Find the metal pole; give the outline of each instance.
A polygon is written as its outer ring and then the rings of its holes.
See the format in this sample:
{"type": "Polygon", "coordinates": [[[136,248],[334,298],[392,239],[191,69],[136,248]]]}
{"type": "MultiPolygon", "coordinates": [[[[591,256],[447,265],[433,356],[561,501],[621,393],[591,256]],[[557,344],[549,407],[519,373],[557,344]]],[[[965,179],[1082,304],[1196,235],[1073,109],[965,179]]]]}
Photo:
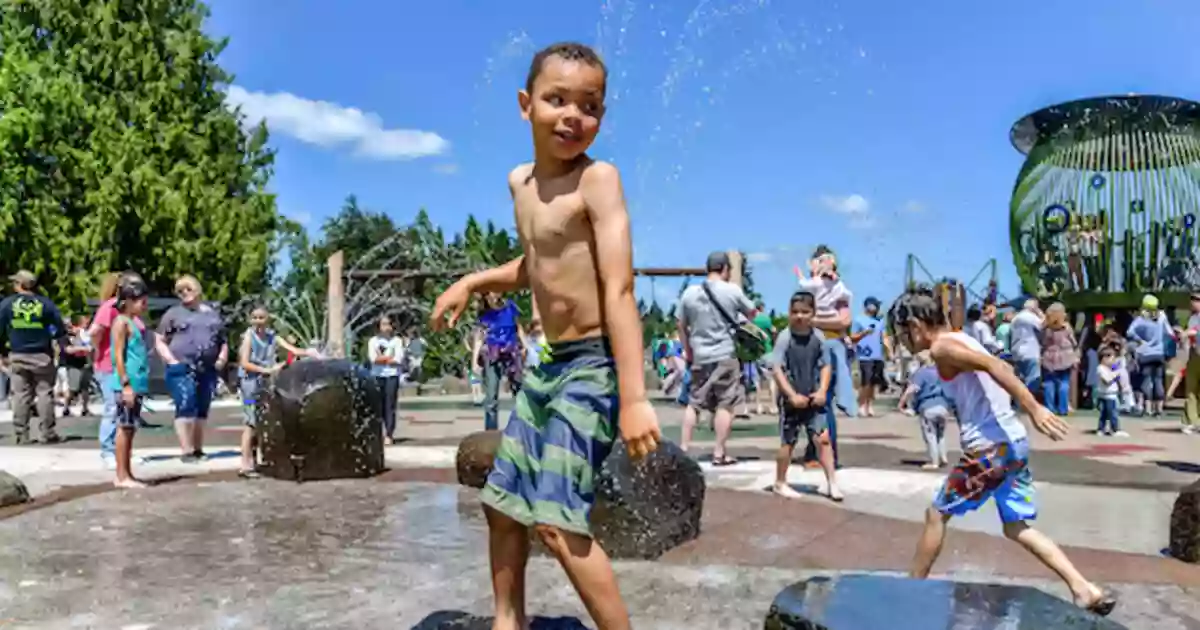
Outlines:
{"type": "Polygon", "coordinates": [[[344,253],[339,250],[329,257],[327,262],[328,278],[327,304],[328,320],[326,353],[332,358],[345,358],[344,314],[345,308],[345,298],[343,281],[344,253]]]}

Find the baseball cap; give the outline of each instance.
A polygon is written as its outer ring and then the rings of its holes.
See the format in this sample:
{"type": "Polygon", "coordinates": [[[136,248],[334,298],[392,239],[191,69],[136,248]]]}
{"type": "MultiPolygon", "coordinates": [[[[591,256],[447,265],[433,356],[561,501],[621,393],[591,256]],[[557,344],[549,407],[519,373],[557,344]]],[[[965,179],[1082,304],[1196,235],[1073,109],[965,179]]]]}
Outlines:
{"type": "Polygon", "coordinates": [[[1157,310],[1159,306],[1159,301],[1157,297],[1150,294],[1148,294],[1143,297],[1142,304],[1142,308],[1148,310],[1157,310]]]}
{"type": "Polygon", "coordinates": [[[36,287],[37,283],[37,276],[28,270],[20,270],[13,274],[9,277],[10,281],[26,290],[30,290],[36,287]]]}
{"type": "Polygon", "coordinates": [[[714,272],[721,271],[729,267],[730,263],[727,252],[720,251],[709,254],[706,264],[706,269],[709,273],[714,272]]]}

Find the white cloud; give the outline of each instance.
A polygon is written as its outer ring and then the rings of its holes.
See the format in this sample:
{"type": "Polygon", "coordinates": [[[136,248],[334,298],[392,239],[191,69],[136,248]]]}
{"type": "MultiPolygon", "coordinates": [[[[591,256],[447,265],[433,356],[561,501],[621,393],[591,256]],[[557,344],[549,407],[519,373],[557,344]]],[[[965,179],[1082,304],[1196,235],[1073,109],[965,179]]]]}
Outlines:
{"type": "Polygon", "coordinates": [[[406,160],[442,154],[449,150],[449,142],[434,132],[418,130],[385,128],[382,119],[376,114],[330,102],[309,100],[286,92],[271,93],[255,92],[233,85],[227,90],[227,101],[231,107],[240,106],[247,124],[256,124],[265,118],[272,131],[293,137],[303,142],[327,148],[347,145],[363,157],[381,160],[406,160]]]}
{"type": "Polygon", "coordinates": [[[902,207],[902,212],[913,213],[920,213],[926,210],[925,204],[916,200],[908,200],[902,207]]]}
{"type": "Polygon", "coordinates": [[[846,196],[830,195],[821,195],[820,200],[821,204],[832,211],[843,214],[852,215],[864,215],[868,213],[870,209],[870,203],[866,198],[858,194],[844,195],[846,196]]]}

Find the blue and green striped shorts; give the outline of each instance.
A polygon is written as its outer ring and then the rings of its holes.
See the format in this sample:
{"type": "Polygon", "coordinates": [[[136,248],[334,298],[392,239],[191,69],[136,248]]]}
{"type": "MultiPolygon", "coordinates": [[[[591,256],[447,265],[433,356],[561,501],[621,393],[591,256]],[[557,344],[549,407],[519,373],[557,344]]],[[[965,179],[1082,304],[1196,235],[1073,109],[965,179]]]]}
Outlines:
{"type": "Polygon", "coordinates": [[[481,495],[484,504],[527,526],[542,524],[590,537],[589,515],[595,500],[595,475],[612,448],[617,428],[618,392],[615,366],[607,338],[589,339],[550,344],[550,360],[527,371],[512,414],[504,429],[491,472],[481,495]]]}

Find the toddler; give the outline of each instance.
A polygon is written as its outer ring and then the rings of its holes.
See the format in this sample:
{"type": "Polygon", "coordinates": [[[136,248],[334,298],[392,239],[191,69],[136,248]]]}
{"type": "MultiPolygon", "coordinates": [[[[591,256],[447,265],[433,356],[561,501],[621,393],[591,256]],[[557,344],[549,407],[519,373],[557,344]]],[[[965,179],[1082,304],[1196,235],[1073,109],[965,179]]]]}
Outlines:
{"type": "Polygon", "coordinates": [[[1116,349],[1111,346],[1104,346],[1099,352],[1099,364],[1097,368],[1097,377],[1096,396],[1100,414],[1097,434],[1127,437],[1128,433],[1120,430],[1118,407],[1118,400],[1121,390],[1121,368],[1116,349]]]}
{"type": "Polygon", "coordinates": [[[930,461],[921,467],[926,470],[937,469],[949,463],[945,438],[946,426],[951,416],[952,405],[942,390],[941,382],[928,350],[924,350],[915,355],[919,366],[901,397],[899,406],[908,412],[920,417],[923,437],[926,445],[930,461]]]}

